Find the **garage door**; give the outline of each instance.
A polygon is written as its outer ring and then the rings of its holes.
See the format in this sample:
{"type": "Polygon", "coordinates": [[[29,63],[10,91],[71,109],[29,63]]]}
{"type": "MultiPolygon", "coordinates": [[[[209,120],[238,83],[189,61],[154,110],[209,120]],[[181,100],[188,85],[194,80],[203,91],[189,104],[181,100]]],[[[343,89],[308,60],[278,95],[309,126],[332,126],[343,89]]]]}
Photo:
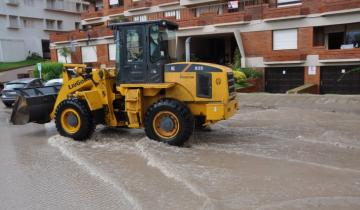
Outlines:
{"type": "Polygon", "coordinates": [[[275,93],[285,93],[289,90],[295,88],[304,84],[304,67],[286,67],[284,68],[266,68],[265,71],[265,86],[266,92],[275,93]]]}
{"type": "Polygon", "coordinates": [[[360,66],[328,66],[324,67],[321,67],[321,93],[324,94],[360,94],[360,72],[356,72],[346,73],[355,68],[360,66]]]}

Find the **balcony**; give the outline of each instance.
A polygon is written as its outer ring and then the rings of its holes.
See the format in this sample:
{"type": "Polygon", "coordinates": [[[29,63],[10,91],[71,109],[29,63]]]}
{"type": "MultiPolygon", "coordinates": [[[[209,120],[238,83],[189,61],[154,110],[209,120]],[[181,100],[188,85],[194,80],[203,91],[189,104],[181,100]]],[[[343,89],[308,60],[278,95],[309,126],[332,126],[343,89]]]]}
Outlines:
{"type": "Polygon", "coordinates": [[[109,8],[108,12],[106,13],[110,16],[119,15],[124,13],[124,7],[123,5],[119,5],[121,6],[109,8]]]}
{"type": "Polygon", "coordinates": [[[12,6],[18,6],[19,4],[19,0],[5,0],[6,4],[12,6]]]}
{"type": "Polygon", "coordinates": [[[280,51],[274,51],[269,55],[265,56],[264,59],[265,64],[271,65],[272,64],[276,64],[285,62],[292,63],[301,63],[305,62],[307,56],[306,54],[302,54],[300,51],[296,50],[284,50],[280,51]]]}
{"type": "Polygon", "coordinates": [[[180,4],[181,6],[185,6],[190,7],[199,5],[209,3],[216,3],[216,2],[220,3],[223,1],[219,0],[180,0],[180,4]]]}
{"type": "Polygon", "coordinates": [[[130,12],[132,11],[136,11],[145,9],[149,9],[152,5],[152,1],[150,0],[146,0],[142,1],[133,1],[127,6],[126,10],[130,12]]]}
{"type": "Polygon", "coordinates": [[[155,0],[154,2],[153,0],[153,5],[157,5],[161,7],[171,5],[175,5],[180,3],[180,1],[178,0],[155,0]]]}
{"type": "Polygon", "coordinates": [[[267,4],[262,4],[262,1],[251,0],[240,0],[237,5],[230,5],[227,3],[225,3],[194,7],[193,8],[183,9],[181,13],[181,20],[176,22],[182,27],[198,26],[211,25],[220,26],[232,24],[237,24],[246,23],[251,20],[261,18],[261,11],[264,9],[261,7],[267,6],[267,4]]]}
{"type": "Polygon", "coordinates": [[[360,4],[360,0],[345,0],[347,1],[341,0],[323,0],[321,1],[320,12],[325,13],[329,13],[341,10],[345,10],[358,9],[360,4]]]}
{"type": "Polygon", "coordinates": [[[102,9],[103,8],[98,8],[96,7],[92,4],[90,4],[88,9],[81,14],[81,19],[85,20],[88,19],[98,19],[96,18],[100,19],[103,15],[104,17],[104,13],[102,9]]]}
{"type": "Polygon", "coordinates": [[[322,60],[344,60],[359,59],[360,49],[360,48],[355,48],[353,49],[347,49],[329,50],[321,50],[319,53],[319,59],[322,60]]]}
{"type": "Polygon", "coordinates": [[[83,8],[81,3],[79,2],[61,1],[51,0],[47,0],[45,9],[48,10],[64,12],[75,13],[79,13],[83,12],[83,8]]]}
{"type": "MultiPolygon", "coordinates": [[[[295,18],[299,18],[304,17],[309,14],[310,14],[311,11],[309,7],[300,3],[296,3],[298,4],[288,4],[285,6],[279,6],[275,4],[271,4],[263,10],[263,18],[266,20],[287,19],[289,19],[289,17],[295,18]]],[[[298,2],[300,1],[295,1],[298,2]]]]}
{"type": "Polygon", "coordinates": [[[78,30],[67,32],[54,32],[50,34],[50,39],[51,43],[58,42],[67,42],[70,40],[80,40],[97,38],[99,37],[112,36],[113,34],[112,30],[107,27],[103,26],[99,26],[91,29],[87,31],[82,31],[78,30]]]}

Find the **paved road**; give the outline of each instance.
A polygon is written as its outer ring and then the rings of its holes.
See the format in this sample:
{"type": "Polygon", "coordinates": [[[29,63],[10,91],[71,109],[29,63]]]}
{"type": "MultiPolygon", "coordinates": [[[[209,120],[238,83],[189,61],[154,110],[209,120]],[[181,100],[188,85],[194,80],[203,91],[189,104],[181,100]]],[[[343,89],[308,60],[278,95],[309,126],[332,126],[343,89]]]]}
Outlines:
{"type": "Polygon", "coordinates": [[[30,73],[28,72],[34,69],[34,66],[26,66],[28,67],[24,67],[8,71],[0,72],[0,83],[11,81],[17,79],[17,75],[19,74],[30,73]]]}
{"type": "Polygon", "coordinates": [[[53,147],[48,144],[48,138],[56,134],[54,126],[50,124],[45,126],[33,124],[20,127],[9,125],[8,121],[11,110],[4,107],[1,102],[0,109],[0,209],[48,209],[55,210],[74,209],[78,210],[83,209],[118,209],[119,206],[125,206],[124,201],[119,194],[119,192],[109,184],[103,182],[90,174],[76,163],[63,156],[59,150],[53,147]]]}
{"type": "Polygon", "coordinates": [[[74,142],[57,135],[52,124],[44,126],[31,125],[18,127],[8,125],[7,120],[10,110],[0,108],[0,173],[0,201],[2,209],[219,209],[337,209],[360,209],[360,115],[359,110],[360,96],[299,96],[256,94],[239,94],[242,108],[232,119],[213,126],[211,132],[196,132],[186,147],[182,148],[172,147],[148,140],[141,130],[98,128],[92,139],[85,143],[74,142]]]}

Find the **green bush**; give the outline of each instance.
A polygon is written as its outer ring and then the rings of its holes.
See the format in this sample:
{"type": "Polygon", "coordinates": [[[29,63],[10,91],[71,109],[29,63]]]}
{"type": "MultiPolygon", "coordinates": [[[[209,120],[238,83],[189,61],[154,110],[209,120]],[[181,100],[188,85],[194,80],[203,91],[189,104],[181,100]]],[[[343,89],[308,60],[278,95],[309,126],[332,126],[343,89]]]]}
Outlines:
{"type": "Polygon", "coordinates": [[[29,54],[26,59],[27,60],[43,60],[43,59],[38,53],[34,52],[30,54],[29,54]]]}
{"type": "MultiPolygon", "coordinates": [[[[52,62],[48,61],[49,62],[43,62],[41,63],[42,67],[42,79],[46,81],[53,79],[56,79],[61,77],[62,73],[63,64],[61,63],[52,62]]],[[[39,76],[39,72],[37,66],[37,64],[34,69],[34,76],[38,78],[39,76]]]]}
{"type": "Polygon", "coordinates": [[[234,77],[235,82],[237,83],[241,83],[242,81],[246,81],[247,78],[245,74],[241,71],[233,71],[234,77]]]}
{"type": "Polygon", "coordinates": [[[241,71],[246,75],[246,77],[250,79],[261,78],[263,77],[263,74],[261,72],[254,70],[256,69],[248,68],[242,68],[238,70],[241,71]]]}

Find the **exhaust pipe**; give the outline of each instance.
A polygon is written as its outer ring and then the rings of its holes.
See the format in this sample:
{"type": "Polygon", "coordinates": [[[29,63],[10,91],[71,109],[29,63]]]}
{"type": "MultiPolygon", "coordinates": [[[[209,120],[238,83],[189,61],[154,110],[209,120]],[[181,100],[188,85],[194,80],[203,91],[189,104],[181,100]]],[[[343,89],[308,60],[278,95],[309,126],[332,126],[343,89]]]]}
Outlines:
{"type": "Polygon", "coordinates": [[[186,59],[186,62],[190,62],[191,58],[190,57],[191,54],[190,49],[191,37],[188,37],[185,42],[186,59]]]}

